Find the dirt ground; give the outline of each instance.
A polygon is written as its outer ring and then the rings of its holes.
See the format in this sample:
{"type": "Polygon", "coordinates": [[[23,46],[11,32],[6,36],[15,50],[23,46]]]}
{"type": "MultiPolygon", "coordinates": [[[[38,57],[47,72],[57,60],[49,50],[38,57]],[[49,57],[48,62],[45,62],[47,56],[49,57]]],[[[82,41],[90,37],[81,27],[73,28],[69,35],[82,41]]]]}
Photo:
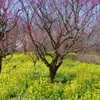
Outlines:
{"type": "Polygon", "coordinates": [[[79,54],[73,57],[73,60],[77,60],[81,62],[85,62],[90,63],[100,64],[100,54],[92,53],[87,53],[85,54],[79,54]]]}

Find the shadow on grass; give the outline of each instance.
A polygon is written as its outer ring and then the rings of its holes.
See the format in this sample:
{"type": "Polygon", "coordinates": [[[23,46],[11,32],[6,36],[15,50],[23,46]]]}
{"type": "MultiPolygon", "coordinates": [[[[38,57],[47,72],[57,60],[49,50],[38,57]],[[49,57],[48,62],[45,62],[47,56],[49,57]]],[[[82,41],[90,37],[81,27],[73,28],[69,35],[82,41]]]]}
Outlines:
{"type": "Polygon", "coordinates": [[[63,84],[68,82],[70,80],[65,79],[67,80],[57,81],[58,80],[54,81],[58,83],[61,82],[63,84]]]}
{"type": "Polygon", "coordinates": [[[76,78],[76,73],[70,73],[69,75],[62,77],[62,75],[58,75],[55,77],[59,79],[55,80],[55,82],[59,82],[64,83],[70,82],[69,83],[76,78]]]}

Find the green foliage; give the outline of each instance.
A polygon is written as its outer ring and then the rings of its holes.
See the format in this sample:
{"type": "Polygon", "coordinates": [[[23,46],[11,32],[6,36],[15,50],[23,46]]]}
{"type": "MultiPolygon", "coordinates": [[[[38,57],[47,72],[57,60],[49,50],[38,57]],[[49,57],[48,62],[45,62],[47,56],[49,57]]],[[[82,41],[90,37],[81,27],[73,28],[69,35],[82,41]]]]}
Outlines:
{"type": "MultiPolygon", "coordinates": [[[[90,64],[85,63],[81,63],[77,61],[73,61],[69,59],[64,60],[64,62],[62,66],[59,69],[57,73],[55,83],[50,83],[49,76],[49,71],[47,67],[40,61],[38,61],[36,66],[34,68],[34,63],[29,60],[28,59],[26,55],[22,54],[14,54],[13,59],[12,59],[9,61],[3,62],[3,69],[1,74],[0,75],[0,100],[99,100],[100,98],[100,65],[90,64]]],[[[9,59],[10,55],[6,58],[9,59]]]]}

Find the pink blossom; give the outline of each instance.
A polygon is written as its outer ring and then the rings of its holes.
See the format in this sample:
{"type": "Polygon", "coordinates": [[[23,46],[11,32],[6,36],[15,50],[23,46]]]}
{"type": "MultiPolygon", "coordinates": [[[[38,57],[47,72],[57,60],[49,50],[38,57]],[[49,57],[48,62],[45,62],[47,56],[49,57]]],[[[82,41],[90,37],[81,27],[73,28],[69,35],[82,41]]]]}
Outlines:
{"type": "Polygon", "coordinates": [[[6,10],[3,6],[2,10],[4,14],[6,11],[6,10]]]}
{"type": "Polygon", "coordinates": [[[69,5],[68,0],[65,0],[65,4],[68,5],[68,3],[69,5]]]}
{"type": "Polygon", "coordinates": [[[30,33],[30,30],[26,30],[27,33],[30,33]]]}
{"type": "Polygon", "coordinates": [[[98,13],[97,18],[100,18],[100,14],[99,15],[98,13]]]}
{"type": "Polygon", "coordinates": [[[96,0],[92,0],[92,1],[93,6],[96,2],[96,0]]]}
{"type": "Polygon", "coordinates": [[[2,6],[5,4],[5,0],[1,0],[0,2],[2,6]]]}
{"type": "Polygon", "coordinates": [[[8,4],[10,4],[12,1],[13,0],[8,0],[8,4]]]}
{"type": "Polygon", "coordinates": [[[27,29],[28,28],[27,25],[23,24],[22,23],[23,28],[27,29]]]}

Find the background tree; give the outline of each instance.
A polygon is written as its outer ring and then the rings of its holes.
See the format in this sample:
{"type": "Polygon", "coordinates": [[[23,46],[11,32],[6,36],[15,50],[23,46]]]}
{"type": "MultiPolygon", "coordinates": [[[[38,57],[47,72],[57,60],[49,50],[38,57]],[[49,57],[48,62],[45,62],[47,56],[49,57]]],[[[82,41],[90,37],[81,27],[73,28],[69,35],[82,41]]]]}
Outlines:
{"type": "Polygon", "coordinates": [[[19,15],[19,9],[18,11],[17,6],[18,2],[14,0],[1,0],[0,3],[0,71],[1,73],[2,65],[2,58],[5,57],[7,57],[5,56],[11,54],[14,52],[15,46],[16,48],[18,37],[17,39],[18,35],[18,27],[17,23],[19,15]]]}
{"type": "Polygon", "coordinates": [[[91,44],[87,45],[87,42],[90,42],[89,40],[91,36],[91,40],[96,34],[96,32],[94,36],[93,32],[93,28],[96,24],[97,26],[100,25],[96,22],[97,20],[96,15],[98,14],[99,10],[100,3],[99,0],[55,0],[19,0],[21,3],[21,5],[24,17],[23,20],[24,22],[23,27],[25,31],[26,35],[30,41],[33,46],[29,46],[35,48],[34,50],[36,51],[39,57],[49,69],[50,73],[51,82],[54,82],[55,76],[58,69],[61,65],[66,54],[70,52],[73,52],[80,49],[88,47],[94,44],[94,41],[92,41],[91,44]],[[72,49],[79,41],[83,41],[85,45],[81,44],[76,48],[72,49]],[[52,60],[50,62],[46,57],[47,55],[51,57],[52,60]],[[48,48],[53,51],[53,55],[49,52],[48,48]]]}

